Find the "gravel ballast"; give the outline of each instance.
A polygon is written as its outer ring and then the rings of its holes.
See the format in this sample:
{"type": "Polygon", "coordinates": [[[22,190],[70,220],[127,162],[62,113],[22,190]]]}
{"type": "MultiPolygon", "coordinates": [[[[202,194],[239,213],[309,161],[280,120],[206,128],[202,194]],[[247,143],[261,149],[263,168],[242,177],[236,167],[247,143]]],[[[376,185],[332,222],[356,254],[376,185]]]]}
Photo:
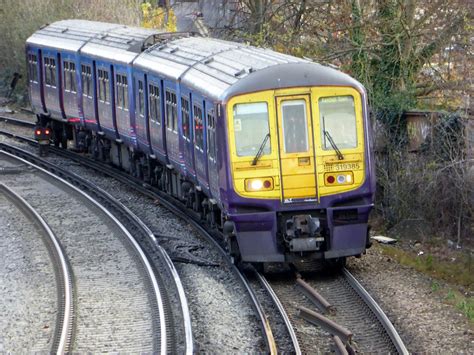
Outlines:
{"type": "Polygon", "coordinates": [[[433,292],[431,278],[412,269],[401,265],[382,254],[380,248],[373,247],[360,259],[349,259],[348,268],[359,280],[384,310],[401,336],[410,352],[417,353],[462,354],[474,354],[474,329],[465,316],[451,305],[445,303],[440,295],[433,292]]]}
{"type": "MultiPolygon", "coordinates": [[[[0,193],[0,300],[0,353],[21,351],[42,352],[49,352],[51,348],[52,334],[55,327],[57,308],[57,300],[55,275],[47,248],[36,228],[4,195],[0,193]]],[[[3,178],[0,174],[0,182],[3,178]]]]}

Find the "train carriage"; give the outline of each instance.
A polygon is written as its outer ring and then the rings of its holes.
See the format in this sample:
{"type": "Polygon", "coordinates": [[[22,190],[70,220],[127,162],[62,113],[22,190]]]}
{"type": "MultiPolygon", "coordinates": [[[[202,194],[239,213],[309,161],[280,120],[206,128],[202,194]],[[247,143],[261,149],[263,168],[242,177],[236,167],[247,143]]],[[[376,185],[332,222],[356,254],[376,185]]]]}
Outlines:
{"type": "Polygon", "coordinates": [[[88,137],[80,146],[93,150],[102,147],[101,156],[158,186],[200,213],[210,225],[220,230],[234,256],[249,262],[287,262],[316,259],[337,259],[362,254],[368,245],[368,215],[373,206],[374,178],[369,119],[364,88],[356,80],[334,69],[270,50],[188,34],[171,34],[137,28],[68,19],[46,26],[27,40],[27,55],[36,54],[36,71],[48,71],[45,61],[50,52],[62,53],[67,50],[58,37],[92,28],[98,29],[68,54],[75,58],[76,69],[82,66],[81,76],[76,72],[77,107],[78,121],[71,121],[57,105],[64,101],[68,81],[60,79],[58,92],[65,92],[52,98],[43,78],[30,69],[30,93],[33,107],[42,120],[76,133],[70,136],[79,145],[77,131],[88,137]],[[94,108],[85,108],[84,102],[90,102],[94,108]],[[49,27],[56,29],[53,36],[49,27]],[[44,97],[40,105],[38,97],[44,97]]]}

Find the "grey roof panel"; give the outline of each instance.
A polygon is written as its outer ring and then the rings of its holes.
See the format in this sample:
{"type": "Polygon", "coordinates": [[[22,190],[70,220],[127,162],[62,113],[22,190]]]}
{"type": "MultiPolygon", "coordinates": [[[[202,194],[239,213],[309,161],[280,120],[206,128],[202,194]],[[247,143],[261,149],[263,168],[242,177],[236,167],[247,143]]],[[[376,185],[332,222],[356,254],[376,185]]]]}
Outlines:
{"type": "Polygon", "coordinates": [[[241,80],[221,93],[219,99],[225,101],[233,96],[250,92],[255,92],[265,90],[277,89],[289,87],[314,86],[347,86],[354,87],[363,93],[365,91],[362,85],[357,81],[348,75],[340,71],[318,64],[309,62],[303,63],[291,63],[272,66],[262,70],[251,73],[241,80]]]}
{"type": "Polygon", "coordinates": [[[78,51],[96,57],[109,60],[113,60],[125,63],[130,63],[137,55],[140,51],[142,44],[151,36],[161,33],[161,31],[136,27],[92,21],[82,20],[63,20],[48,25],[35,32],[27,41],[28,44],[39,45],[61,50],[78,51]]]}
{"type": "Polygon", "coordinates": [[[339,71],[295,57],[270,50],[217,39],[197,37],[186,34],[169,34],[154,30],[81,20],[67,20],[54,23],[38,31],[28,39],[28,43],[75,51],[81,48],[81,52],[94,57],[124,63],[133,63],[137,67],[149,72],[172,80],[176,80],[189,87],[203,92],[210,98],[224,101],[234,95],[249,92],[287,87],[323,85],[334,85],[351,86],[363,90],[362,86],[355,80],[339,71]],[[149,48],[142,51],[146,44],[153,44],[149,48]]]}
{"type": "Polygon", "coordinates": [[[74,51],[76,51],[88,41],[99,34],[117,27],[119,25],[106,23],[81,20],[62,20],[46,26],[37,31],[26,40],[28,44],[44,46],[56,49],[74,51]]]}

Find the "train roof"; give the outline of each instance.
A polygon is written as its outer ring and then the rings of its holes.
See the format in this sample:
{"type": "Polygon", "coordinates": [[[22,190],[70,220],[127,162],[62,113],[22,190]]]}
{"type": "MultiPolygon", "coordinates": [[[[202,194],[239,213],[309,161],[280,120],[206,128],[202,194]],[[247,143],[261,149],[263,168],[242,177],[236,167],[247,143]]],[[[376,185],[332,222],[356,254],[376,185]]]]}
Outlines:
{"type": "Polygon", "coordinates": [[[83,20],[64,20],[52,23],[43,27],[27,39],[27,44],[45,46],[50,48],[75,52],[80,51],[85,54],[94,57],[126,63],[130,63],[142,50],[147,40],[162,32],[158,30],[93,21],[83,20]]]}
{"type": "Polygon", "coordinates": [[[287,87],[291,87],[315,85],[336,85],[361,87],[359,83],[347,75],[339,71],[302,59],[270,50],[218,39],[187,36],[164,43],[157,44],[146,50],[134,60],[134,65],[142,69],[170,79],[179,81],[189,88],[196,89],[211,98],[224,101],[233,96],[243,93],[287,87]]]}
{"type": "Polygon", "coordinates": [[[238,94],[279,88],[317,85],[350,86],[363,90],[362,85],[349,76],[337,70],[299,58],[284,54],[268,49],[255,47],[239,43],[178,33],[172,34],[150,29],[82,20],[66,20],[56,22],[37,31],[27,40],[28,44],[39,45],[64,50],[77,51],[93,57],[125,63],[131,63],[143,70],[172,80],[179,81],[184,85],[200,92],[212,99],[224,101],[238,94]]]}

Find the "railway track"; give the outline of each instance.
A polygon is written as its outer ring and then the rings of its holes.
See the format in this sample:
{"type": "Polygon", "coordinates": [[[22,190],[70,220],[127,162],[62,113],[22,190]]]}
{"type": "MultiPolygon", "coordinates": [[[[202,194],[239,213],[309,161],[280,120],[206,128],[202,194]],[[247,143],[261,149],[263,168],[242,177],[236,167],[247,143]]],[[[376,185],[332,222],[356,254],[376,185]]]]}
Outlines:
{"type": "Polygon", "coordinates": [[[70,351],[71,342],[73,334],[74,317],[75,304],[74,306],[73,276],[69,261],[57,237],[35,208],[31,206],[28,202],[12,189],[3,183],[0,183],[0,191],[17,209],[21,211],[30,222],[35,226],[42,238],[54,265],[54,269],[57,286],[57,305],[56,324],[50,350],[51,353],[65,353],[70,351]]]}
{"type": "Polygon", "coordinates": [[[296,329],[296,333],[304,353],[317,351],[330,352],[342,344],[344,351],[350,352],[373,353],[391,353],[408,354],[406,347],[388,318],[374,300],[345,267],[339,272],[331,274],[318,274],[308,275],[304,281],[299,274],[288,273],[284,275],[274,274],[268,275],[269,283],[287,309],[290,318],[296,329]],[[314,339],[318,339],[318,347],[314,346],[314,339]],[[307,327],[311,323],[316,327],[307,327]]]}
{"type": "MultiPolygon", "coordinates": [[[[212,243],[216,249],[224,258],[235,277],[246,291],[254,309],[262,330],[262,337],[264,344],[265,351],[273,354],[277,352],[277,347],[268,318],[247,279],[243,273],[237,268],[227,256],[223,246],[218,241],[218,236],[208,232],[196,216],[190,216],[183,205],[181,206],[168,196],[160,191],[149,186],[144,186],[142,181],[137,180],[122,172],[112,168],[105,166],[99,162],[94,161],[66,150],[51,148],[50,152],[79,163],[107,175],[132,187],[146,196],[158,201],[169,210],[192,225],[198,233],[210,243],[212,243]]],[[[16,136],[16,138],[35,145],[35,141],[24,137],[20,137],[16,136]]]]}
{"type": "MultiPolygon", "coordinates": [[[[141,268],[141,278],[145,278],[148,290],[142,294],[153,294],[149,301],[149,311],[141,310],[137,316],[143,318],[143,314],[151,314],[152,327],[147,327],[138,323],[136,329],[149,328],[151,341],[151,348],[143,348],[143,350],[158,352],[164,354],[170,352],[182,352],[190,354],[193,350],[191,323],[182,286],[173,265],[163,250],[153,255],[153,266],[138,243],[132,236],[137,234],[137,229],[141,228],[143,233],[147,233],[146,238],[154,238],[150,231],[145,230],[144,225],[140,225],[140,221],[120,204],[90,184],[80,181],[70,174],[50,165],[26,152],[13,147],[2,144],[1,148],[3,151],[7,150],[29,160],[34,161],[72,181],[90,194],[94,193],[101,199],[101,203],[97,202],[88,195],[76,189],[77,194],[81,194],[82,198],[93,204],[116,225],[115,234],[123,234],[128,239],[123,243],[134,249],[133,254],[139,261],[141,268]],[[128,229],[108,210],[113,210],[116,214],[120,214],[122,218],[128,216],[128,229]],[[176,315],[176,305],[172,307],[171,303],[178,303],[181,312],[179,323],[172,317],[176,315]],[[164,269],[170,271],[165,283],[158,272],[159,269],[162,274],[164,269]],[[171,296],[165,292],[175,288],[176,293],[171,296]],[[104,202],[108,203],[107,208],[102,206],[104,202]],[[160,258],[160,265],[155,261],[160,258]]],[[[125,344],[143,343],[142,339],[133,341],[125,339],[124,348],[132,351],[139,348],[127,348],[125,344]]],[[[130,264],[128,269],[119,273],[128,277],[134,277],[130,264]]],[[[132,319],[124,319],[124,323],[130,323],[128,332],[133,333],[134,327],[132,319]]],[[[64,180],[59,179],[64,184],[68,185],[68,189],[76,188],[64,180]]],[[[44,168],[36,167],[44,174],[51,176],[44,168]]],[[[107,286],[98,284],[99,289],[107,286]]],[[[133,289],[133,285],[129,285],[129,289],[133,289]]],[[[156,244],[156,250],[161,248],[156,244]]],[[[114,343],[109,338],[108,342],[114,343]]]]}
{"type": "MultiPolygon", "coordinates": [[[[270,275],[268,280],[262,275],[255,271],[248,270],[244,273],[237,271],[244,282],[251,298],[255,298],[254,306],[261,321],[267,351],[271,353],[282,350],[296,353],[318,351],[329,351],[334,348],[333,339],[318,327],[312,327],[298,315],[298,300],[305,298],[300,292],[296,292],[294,277],[286,280],[275,279],[270,275]],[[315,337],[322,340],[315,348],[313,341],[315,337]],[[268,308],[274,308],[272,315],[268,308]],[[267,304],[266,308],[261,304],[267,304]]],[[[380,351],[397,352],[403,354],[408,353],[396,331],[381,309],[349,272],[345,269],[342,275],[335,276],[335,284],[341,283],[348,285],[345,292],[335,289],[331,295],[329,286],[323,293],[327,293],[329,298],[334,297],[340,300],[339,311],[333,319],[348,327],[352,327],[362,318],[371,319],[368,323],[364,321],[371,328],[376,323],[377,335],[369,332],[374,330],[370,328],[365,334],[361,327],[351,328],[355,335],[353,343],[344,345],[354,346],[356,350],[366,352],[380,351]],[[350,308],[356,303],[361,310],[352,314],[343,312],[343,308],[350,308]],[[339,294],[346,293],[347,305],[345,306],[339,294]]],[[[145,195],[155,199],[159,199],[160,203],[185,220],[190,221],[194,228],[207,239],[221,249],[220,253],[226,253],[216,235],[207,229],[197,217],[190,214],[172,198],[152,187],[121,172],[79,155],[67,151],[52,149],[54,153],[99,171],[125,183],[132,184],[133,188],[145,195]]],[[[306,302],[307,307],[315,307],[311,302],[306,302]]],[[[230,267],[234,266],[229,259],[230,267]]]]}

